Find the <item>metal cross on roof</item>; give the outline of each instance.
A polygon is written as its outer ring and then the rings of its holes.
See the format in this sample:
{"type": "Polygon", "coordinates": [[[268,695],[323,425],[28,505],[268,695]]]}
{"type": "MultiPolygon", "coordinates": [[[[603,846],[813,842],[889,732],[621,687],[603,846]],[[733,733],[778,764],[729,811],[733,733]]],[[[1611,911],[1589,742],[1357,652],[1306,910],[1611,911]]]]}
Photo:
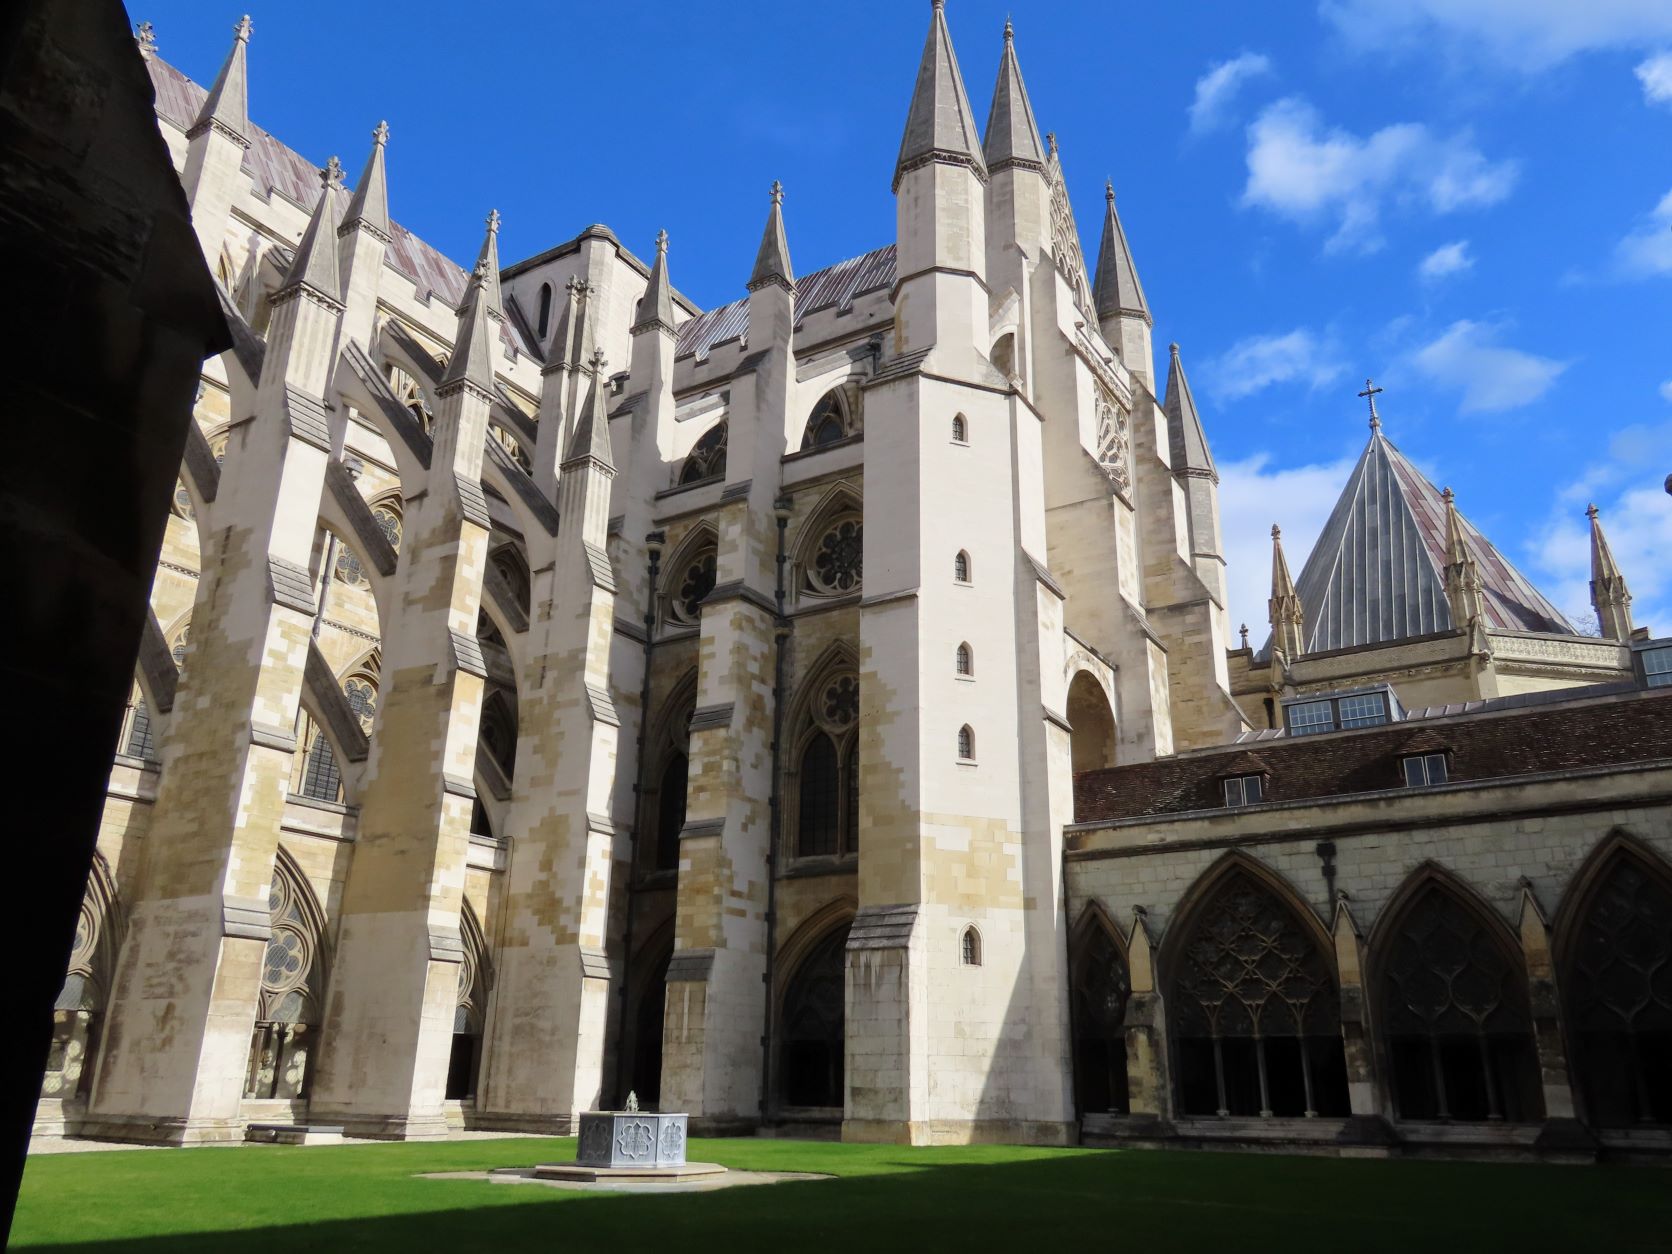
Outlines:
{"type": "Polygon", "coordinates": [[[1365,390],[1357,394],[1360,398],[1364,398],[1368,400],[1370,415],[1370,426],[1373,431],[1379,429],[1381,425],[1375,402],[1375,395],[1382,393],[1385,389],[1375,386],[1371,380],[1367,378],[1365,390]]]}

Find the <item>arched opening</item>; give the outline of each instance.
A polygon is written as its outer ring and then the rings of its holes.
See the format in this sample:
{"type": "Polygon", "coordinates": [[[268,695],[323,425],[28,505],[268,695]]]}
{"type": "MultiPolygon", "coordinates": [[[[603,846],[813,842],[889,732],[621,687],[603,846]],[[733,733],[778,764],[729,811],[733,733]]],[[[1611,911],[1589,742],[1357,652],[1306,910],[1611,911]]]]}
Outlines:
{"type": "Polygon", "coordinates": [[[980,934],[974,926],[970,925],[965,928],[962,934],[960,944],[960,963],[965,966],[982,966],[982,951],[980,934]]]}
{"type": "Polygon", "coordinates": [[[517,753],[518,721],[515,692],[506,687],[493,684],[483,702],[480,718],[478,734],[479,741],[502,770],[507,780],[513,779],[517,753]]]}
{"type": "Polygon", "coordinates": [[[125,755],[153,762],[157,757],[156,735],[148,704],[137,680],[130,691],[119,742],[125,755]]]}
{"type": "Polygon", "coordinates": [[[660,870],[676,869],[679,861],[679,839],[686,820],[689,776],[689,760],[686,753],[675,751],[669,757],[661,777],[658,804],[655,869],[660,870]]]}
{"type": "Polygon", "coordinates": [[[538,298],[538,309],[536,333],[539,340],[544,341],[549,331],[553,294],[551,283],[542,283],[538,298]]]}
{"type": "Polygon", "coordinates": [[[798,963],[786,986],[780,1019],[779,1091],[781,1104],[792,1107],[841,1108],[845,1104],[844,1059],[845,1026],[844,983],[845,946],[852,921],[841,924],[816,943],[798,963]]]}
{"type": "Polygon", "coordinates": [[[957,737],[957,751],[959,759],[965,761],[973,761],[975,757],[975,736],[972,728],[968,725],[964,725],[959,730],[957,737]]]}
{"type": "Polygon", "coordinates": [[[717,537],[710,527],[702,527],[692,533],[665,566],[661,589],[662,616],[665,625],[677,628],[699,626],[702,603],[717,584],[717,537]]]}
{"type": "Polygon", "coordinates": [[[527,618],[531,609],[531,574],[526,560],[515,543],[506,543],[495,549],[489,560],[504,579],[511,593],[513,602],[527,618]]]}
{"type": "Polygon", "coordinates": [[[788,812],[794,827],[787,833],[786,846],[795,857],[848,856],[858,853],[859,807],[857,726],[859,707],[859,686],[851,651],[838,645],[813,667],[802,687],[791,719],[785,789],[788,812]]]}
{"type": "Polygon", "coordinates": [[[105,1013],[121,942],[121,920],[112,877],[103,854],[95,852],[74,937],[67,974],[54,1006],[53,1031],[40,1092],[41,1098],[75,1102],[88,1096],[96,1066],[105,1013]]]}
{"type": "Polygon", "coordinates": [[[289,790],[293,796],[339,804],[343,799],[343,784],[340,766],[333,746],[320,725],[306,709],[299,709],[296,727],[297,753],[293,756],[292,773],[289,790]]]}
{"type": "Polygon", "coordinates": [[[955,673],[960,676],[967,677],[973,676],[973,652],[968,643],[960,643],[955,652],[955,673]]]}
{"type": "Polygon", "coordinates": [[[958,414],[952,419],[951,428],[951,438],[953,442],[961,444],[969,443],[968,422],[964,415],[958,414]]]}
{"type": "Polygon", "coordinates": [[[954,558],[954,581],[965,585],[971,582],[971,560],[967,551],[960,551],[954,558]]]}
{"type": "Polygon", "coordinates": [[[681,466],[678,482],[681,486],[723,477],[726,470],[728,430],[729,422],[723,419],[699,438],[681,466]]]}
{"type": "Polygon", "coordinates": [[[1164,985],[1176,1051],[1179,1108],[1186,1115],[1282,1117],[1348,1114],[1347,1085],[1335,971],[1319,928],[1307,925],[1263,876],[1238,860],[1214,874],[1196,905],[1170,927],[1182,929],[1176,941],[1169,934],[1163,949],[1169,971],[1164,985]]]}
{"type": "Polygon", "coordinates": [[[628,1072],[628,1089],[637,1096],[641,1108],[659,1109],[663,1051],[663,1034],[666,1002],[667,974],[673,953],[672,932],[647,942],[639,965],[642,973],[634,978],[635,1002],[628,1029],[633,1033],[628,1072]]]}
{"type": "Polygon", "coordinates": [[[672,871],[678,868],[680,835],[686,821],[689,784],[690,723],[695,710],[696,676],[693,672],[680,681],[662,702],[645,740],[640,816],[639,871],[672,871]]]}
{"type": "Polygon", "coordinates": [[[444,1096],[448,1100],[474,1099],[480,1069],[488,987],[488,965],[485,939],[474,911],[467,900],[461,903],[460,928],[462,955],[458,977],[454,1024],[444,1096]]]}
{"type": "Polygon", "coordinates": [[[1672,873],[1654,857],[1621,839],[1605,852],[1578,899],[1579,905],[1563,929],[1563,985],[1574,1052],[1575,1077],[1590,1121],[1602,1127],[1672,1123],[1672,873]]]}
{"type": "Polygon", "coordinates": [[[822,731],[814,731],[802,752],[798,775],[799,810],[797,854],[802,857],[834,854],[837,850],[841,788],[839,759],[834,741],[822,731]]]}
{"type": "Polygon", "coordinates": [[[1007,378],[1016,377],[1015,347],[1016,343],[1014,332],[1007,332],[995,342],[990,357],[991,363],[1000,374],[1007,378]]]}
{"type": "Polygon", "coordinates": [[[269,893],[271,934],[263,958],[257,1015],[252,1037],[244,1096],[249,1099],[301,1099],[307,1096],[322,1008],[326,966],[323,950],[324,920],[314,894],[289,854],[281,849],[276,855],[269,893]]]}
{"type": "Polygon", "coordinates": [[[860,432],[860,426],[853,416],[857,404],[840,387],[825,394],[815,406],[805,427],[801,447],[803,451],[814,449],[837,443],[860,432]]]}
{"type": "Polygon", "coordinates": [[[1443,880],[1420,872],[1423,879],[1405,892],[1377,932],[1371,960],[1396,1114],[1410,1120],[1527,1120],[1542,1115],[1537,1064],[1524,968],[1510,935],[1443,880]]]}
{"type": "Polygon", "coordinates": [[[1083,919],[1072,940],[1070,950],[1070,975],[1073,1021],[1073,1059],[1076,1100],[1079,1113],[1126,1113],[1129,1108],[1128,1079],[1124,1016],[1130,993],[1130,975],[1123,947],[1107,919],[1094,909],[1083,919]]]}
{"type": "Polygon", "coordinates": [[[1114,716],[1103,687],[1090,672],[1082,670],[1075,675],[1069,686],[1066,713],[1071,729],[1072,771],[1076,773],[1116,766],[1116,736],[1114,716]]]}

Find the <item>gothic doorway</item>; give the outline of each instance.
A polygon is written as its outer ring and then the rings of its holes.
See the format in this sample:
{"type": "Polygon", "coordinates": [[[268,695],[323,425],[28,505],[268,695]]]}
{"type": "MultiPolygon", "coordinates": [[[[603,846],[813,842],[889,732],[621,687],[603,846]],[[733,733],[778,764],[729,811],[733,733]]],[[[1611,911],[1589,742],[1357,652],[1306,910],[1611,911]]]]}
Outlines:
{"type": "Polygon", "coordinates": [[[633,1039],[628,1072],[628,1087],[644,1109],[659,1110],[663,1052],[663,1038],[666,997],[666,979],[673,951],[671,939],[647,957],[642,977],[637,982],[636,1002],[631,1027],[633,1039]]]}
{"type": "Polygon", "coordinates": [[[1117,937],[1101,912],[1093,912],[1084,917],[1071,942],[1070,977],[1073,1001],[1074,1078],[1077,1107],[1080,1113],[1128,1112],[1128,1079],[1124,1020],[1130,989],[1128,967],[1117,937]]]}
{"type": "Polygon", "coordinates": [[[844,1070],[845,1021],[844,990],[845,948],[851,922],[843,922],[814,944],[797,965],[786,986],[779,1023],[778,1091],[780,1104],[787,1107],[841,1109],[845,1103],[844,1070]]]}

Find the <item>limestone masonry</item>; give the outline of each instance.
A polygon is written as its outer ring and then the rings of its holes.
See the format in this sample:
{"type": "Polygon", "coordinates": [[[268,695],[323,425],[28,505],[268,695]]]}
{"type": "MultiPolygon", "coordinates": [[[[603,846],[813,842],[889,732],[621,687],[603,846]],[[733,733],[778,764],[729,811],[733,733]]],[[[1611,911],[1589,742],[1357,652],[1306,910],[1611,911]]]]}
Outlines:
{"type": "Polygon", "coordinates": [[[359,174],[313,167],[249,120],[245,18],[208,92],[166,64],[142,26],[157,111],[237,345],[205,366],[37,1117],[37,1132],[183,1144],[244,1138],[251,1124],[341,1127],[349,1136],[435,1138],[458,1126],[573,1133],[581,1112],[624,1102],[690,1115],[692,1132],[824,1125],[851,1140],[1278,1143],[1368,1153],[1408,1147],[1585,1157],[1672,1151],[1672,641],[1647,639],[1593,510],[1593,635],[1575,629],[1390,441],[1374,402],[1365,452],[1297,581],[1274,529],[1270,635],[1257,649],[1228,621],[1216,467],[1177,345],[1155,357],[1149,303],[1109,187],[1095,267],[1078,240],[1063,155],[1036,123],[1007,24],[988,124],[978,129],[937,0],[898,149],[896,237],[827,270],[796,276],[782,191],[774,183],[745,296],[705,312],[674,289],[666,234],[640,259],[604,226],[502,266],[495,213],[466,272],[390,219],[390,128],[377,125],[359,174]]]}

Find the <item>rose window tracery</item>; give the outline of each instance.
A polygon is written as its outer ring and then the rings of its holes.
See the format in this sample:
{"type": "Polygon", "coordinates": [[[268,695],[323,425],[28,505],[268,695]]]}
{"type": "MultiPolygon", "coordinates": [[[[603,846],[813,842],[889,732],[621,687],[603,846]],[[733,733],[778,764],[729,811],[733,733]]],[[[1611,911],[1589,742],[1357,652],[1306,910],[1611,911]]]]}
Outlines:
{"type": "Polygon", "coordinates": [[[701,603],[713,591],[717,581],[717,553],[709,548],[696,556],[685,568],[674,588],[669,607],[671,618],[680,624],[693,625],[699,621],[701,603]]]}
{"type": "Polygon", "coordinates": [[[863,523],[857,519],[847,519],[834,524],[820,538],[807,571],[811,591],[824,595],[845,595],[859,590],[862,583],[863,561],[863,523]]]}
{"type": "Polygon", "coordinates": [[[857,678],[850,676],[843,676],[832,682],[826,689],[822,697],[822,705],[825,722],[834,730],[843,730],[852,725],[857,718],[859,706],[859,690],[857,678]]]}
{"type": "Polygon", "coordinates": [[[350,708],[366,731],[370,731],[375,717],[377,705],[377,689],[368,680],[360,678],[351,678],[345,682],[344,689],[350,708]]]}
{"type": "Polygon", "coordinates": [[[399,553],[402,536],[402,521],[400,516],[386,506],[378,505],[372,511],[374,520],[392,548],[399,553]]]}

